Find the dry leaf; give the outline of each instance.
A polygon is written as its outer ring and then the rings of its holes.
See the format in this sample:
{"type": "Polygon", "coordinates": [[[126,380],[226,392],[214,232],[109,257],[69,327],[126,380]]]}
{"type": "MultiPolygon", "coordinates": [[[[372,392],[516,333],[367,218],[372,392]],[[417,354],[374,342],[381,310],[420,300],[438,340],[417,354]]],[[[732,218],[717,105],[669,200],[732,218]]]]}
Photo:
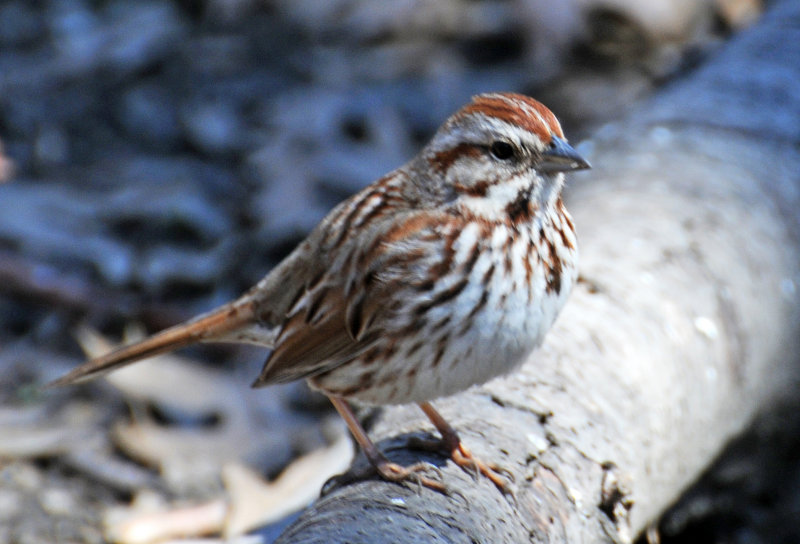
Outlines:
{"type": "Polygon", "coordinates": [[[352,442],[343,430],[335,442],[328,447],[311,453],[299,458],[290,465],[272,482],[265,481],[248,468],[237,464],[226,466],[223,472],[223,479],[230,497],[230,510],[225,525],[225,537],[234,536],[281,519],[287,515],[304,507],[318,497],[323,484],[331,477],[345,471],[351,463],[354,451],[352,442]]]}
{"type": "Polygon", "coordinates": [[[115,513],[116,517],[120,519],[106,521],[106,537],[109,541],[121,544],[147,544],[182,537],[190,537],[218,533],[224,521],[227,509],[225,502],[218,500],[201,505],[179,508],[163,511],[138,511],[134,508],[125,514],[115,513]]]}

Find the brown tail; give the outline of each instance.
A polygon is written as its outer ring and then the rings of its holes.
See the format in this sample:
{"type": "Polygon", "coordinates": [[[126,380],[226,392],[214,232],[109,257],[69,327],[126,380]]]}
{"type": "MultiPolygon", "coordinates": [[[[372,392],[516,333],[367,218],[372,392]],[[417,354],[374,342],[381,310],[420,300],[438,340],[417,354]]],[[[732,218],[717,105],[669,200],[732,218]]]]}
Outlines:
{"type": "Polygon", "coordinates": [[[79,366],[60,378],[46,385],[52,387],[73,384],[88,380],[143,359],[175,350],[199,342],[217,339],[251,322],[253,315],[253,303],[245,304],[237,301],[197,317],[185,323],[174,326],[135,343],[119,347],[106,354],[92,359],[79,366]]]}

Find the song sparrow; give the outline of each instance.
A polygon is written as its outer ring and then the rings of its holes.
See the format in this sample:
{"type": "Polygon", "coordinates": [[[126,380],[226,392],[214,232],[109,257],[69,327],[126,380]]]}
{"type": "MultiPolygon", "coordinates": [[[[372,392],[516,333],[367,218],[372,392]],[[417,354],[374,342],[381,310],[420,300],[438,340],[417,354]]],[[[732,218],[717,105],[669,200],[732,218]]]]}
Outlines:
{"type": "Polygon", "coordinates": [[[200,342],[244,342],[272,348],[255,387],[306,378],[311,386],[327,395],[346,422],[367,457],[385,479],[397,481],[412,477],[433,488],[442,489],[441,483],[418,474],[426,465],[403,467],[387,460],[370,440],[345,400],[380,405],[416,402],[440,432],[451,458],[461,466],[477,469],[503,488],[505,480],[490,466],[475,459],[461,443],[457,433],[428,402],[463,390],[515,369],[542,340],[564,303],[576,279],[577,248],[573,223],[560,197],[565,172],[590,167],[566,142],[557,118],[540,102],[516,93],[481,94],[448,119],[418,156],[337,206],[286,259],[242,297],[204,315],[89,361],[52,383],[59,385],[74,383],[144,358],[200,342]]]}

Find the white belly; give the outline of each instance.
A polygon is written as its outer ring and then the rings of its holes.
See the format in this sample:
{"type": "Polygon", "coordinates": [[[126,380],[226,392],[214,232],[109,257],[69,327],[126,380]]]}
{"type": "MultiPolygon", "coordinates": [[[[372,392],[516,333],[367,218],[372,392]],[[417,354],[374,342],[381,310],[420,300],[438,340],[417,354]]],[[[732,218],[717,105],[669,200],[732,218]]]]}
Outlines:
{"type": "MultiPolygon", "coordinates": [[[[511,246],[506,239],[506,229],[498,229],[486,243],[493,251],[482,251],[470,272],[470,280],[457,296],[445,303],[431,307],[425,315],[423,326],[415,334],[397,335],[404,340],[395,343],[390,353],[376,365],[357,359],[312,380],[312,386],[367,404],[397,404],[428,401],[439,397],[451,395],[509,372],[519,366],[542,341],[566,301],[577,276],[576,251],[563,247],[558,233],[546,232],[562,264],[556,290],[550,269],[541,262],[549,257],[549,249],[544,253],[531,251],[530,232],[524,230],[511,246]],[[369,387],[354,387],[359,381],[369,387]]],[[[461,278],[452,275],[441,278],[432,292],[445,289],[461,278]]],[[[400,314],[397,319],[396,331],[408,326],[409,320],[400,314]]],[[[461,236],[465,247],[473,234],[465,231],[461,236]]]]}

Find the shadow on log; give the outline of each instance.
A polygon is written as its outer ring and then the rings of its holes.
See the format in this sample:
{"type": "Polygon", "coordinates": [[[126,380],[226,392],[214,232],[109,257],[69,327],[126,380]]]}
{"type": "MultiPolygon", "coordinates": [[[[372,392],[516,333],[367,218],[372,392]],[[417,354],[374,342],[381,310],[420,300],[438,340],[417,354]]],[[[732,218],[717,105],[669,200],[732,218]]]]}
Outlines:
{"type": "MultiPolygon", "coordinates": [[[[621,122],[607,128],[581,147],[596,169],[572,178],[568,201],[580,233],[582,281],[544,345],[518,373],[436,404],[477,456],[505,466],[514,476],[515,497],[503,497],[489,481],[477,479],[436,457],[423,457],[440,467],[450,495],[368,479],[337,486],[312,506],[279,538],[280,543],[347,542],[628,542],[657,519],[718,455],[728,441],[797,386],[800,172],[800,4],[786,0],[774,4],[759,24],[736,37],[702,67],[621,122]]],[[[370,432],[393,459],[404,463],[424,456],[403,448],[404,433],[433,431],[420,412],[408,407],[387,409],[370,432]]]]}

